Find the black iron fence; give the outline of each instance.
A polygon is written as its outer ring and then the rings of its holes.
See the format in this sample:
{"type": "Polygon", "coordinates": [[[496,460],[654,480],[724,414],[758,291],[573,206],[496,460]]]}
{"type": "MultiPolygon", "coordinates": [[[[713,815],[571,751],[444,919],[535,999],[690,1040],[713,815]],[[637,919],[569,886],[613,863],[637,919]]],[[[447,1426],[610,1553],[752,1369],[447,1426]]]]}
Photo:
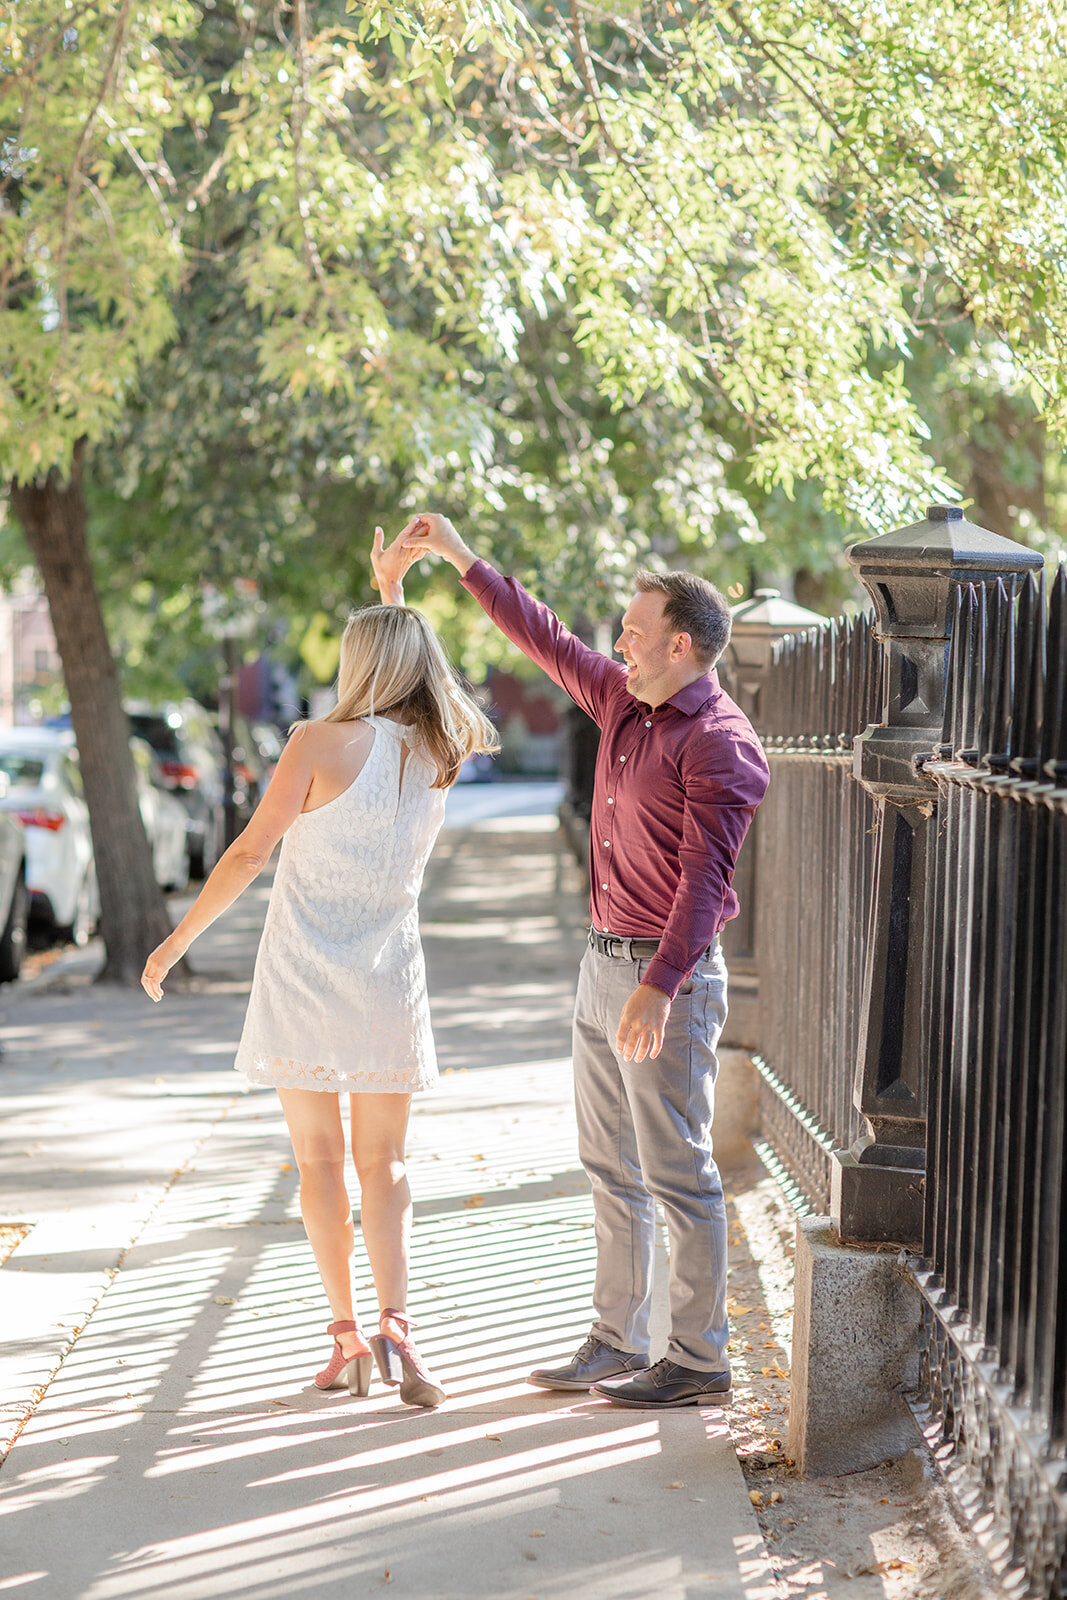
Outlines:
{"type": "MultiPolygon", "coordinates": [[[[921,1294],[921,1384],[914,1403],[933,1445],[948,1447],[979,1489],[1004,1561],[1016,1573],[1015,1593],[1067,1600],[1067,655],[1067,577],[1061,567],[1046,598],[1038,580],[1008,569],[998,582],[993,558],[971,532],[972,546],[960,560],[946,537],[936,603],[926,602],[912,571],[930,552],[906,530],[886,556],[890,579],[882,583],[878,548],[867,558],[880,620],[835,624],[780,642],[760,691],[760,727],[773,771],[756,838],[759,894],[756,916],[764,1156],[803,1211],[829,1212],[831,1171],[850,1147],[864,1158],[873,1123],[855,1108],[873,1104],[885,1053],[859,1034],[869,1016],[878,918],[909,919],[921,986],[921,1026],[907,1037],[912,1124],[928,1100],[923,1243],[906,1257],[921,1294]],[[925,830],[922,851],[891,893],[875,882],[875,856],[896,808],[925,830]],[[864,783],[853,777],[853,740],[870,722],[902,732],[881,769],[867,752],[864,783]]],[[[891,973],[881,973],[883,1009],[905,1003],[891,973]]]]}
{"type": "Polygon", "coordinates": [[[929,884],[930,930],[925,953],[925,1043],[930,1079],[924,1260],[915,1264],[923,1299],[922,1390],[930,1431],[978,1474],[1002,1535],[1008,1562],[1026,1573],[1030,1594],[1067,1595],[1067,1022],[1067,582],[1060,568],[1047,607],[1037,581],[960,591],[953,629],[942,744],[925,771],[937,782],[939,819],[929,884]]]}
{"type": "Polygon", "coordinates": [[[770,890],[759,897],[756,912],[756,943],[760,972],[760,1048],[755,1058],[761,1077],[761,1154],[802,1213],[829,1210],[830,1150],[850,1145],[861,1129],[853,1099],[851,1074],[841,1064],[855,1064],[874,860],[874,802],[852,776],[852,739],[881,714],[881,653],[866,615],[781,639],[774,648],[770,670],[761,690],[760,730],[771,768],[771,783],[758,818],[756,879],[770,890]]]}

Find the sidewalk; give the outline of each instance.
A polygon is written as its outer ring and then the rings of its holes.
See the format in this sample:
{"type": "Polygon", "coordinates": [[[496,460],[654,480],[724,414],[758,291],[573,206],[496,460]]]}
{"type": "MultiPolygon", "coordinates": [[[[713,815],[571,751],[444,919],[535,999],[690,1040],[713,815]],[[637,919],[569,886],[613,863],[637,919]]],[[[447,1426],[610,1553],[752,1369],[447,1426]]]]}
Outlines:
{"type": "Polygon", "coordinates": [[[231,1066],[266,889],[256,886],[197,949],[198,985],[154,1008],[140,995],[92,988],[68,966],[28,993],[3,992],[0,1222],[32,1225],[0,1272],[0,1452],[15,1439],[0,1476],[0,1589],[37,1600],[116,1600],[395,1595],[403,1600],[678,1600],[695,1595],[765,1600],[777,1593],[722,1410],[640,1413],[532,1389],[522,1379],[533,1364],[569,1355],[588,1329],[594,1248],[590,1202],[575,1150],[568,1058],[569,1011],[585,918],[576,874],[560,848],[547,786],[493,786],[456,792],[428,878],[422,917],[443,1083],[415,1104],[410,1169],[416,1204],[411,1297],[421,1346],[451,1397],[436,1413],[413,1412],[375,1380],[367,1401],[316,1391],[310,1379],[328,1353],[326,1308],[298,1214],[295,1170],[273,1092],[243,1089],[231,1066]]]}

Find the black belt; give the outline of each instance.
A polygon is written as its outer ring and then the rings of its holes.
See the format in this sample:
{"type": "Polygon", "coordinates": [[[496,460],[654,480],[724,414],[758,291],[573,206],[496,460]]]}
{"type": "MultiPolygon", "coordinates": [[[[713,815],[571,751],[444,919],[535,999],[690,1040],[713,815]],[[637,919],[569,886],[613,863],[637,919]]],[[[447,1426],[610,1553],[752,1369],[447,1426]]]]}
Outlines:
{"type": "Polygon", "coordinates": [[[593,927],[589,930],[589,942],[592,948],[602,955],[618,959],[633,961],[652,958],[659,950],[660,940],[648,938],[629,938],[603,934],[593,927]]]}
{"type": "MultiPolygon", "coordinates": [[[[589,945],[600,954],[611,958],[632,961],[649,959],[657,954],[660,944],[660,939],[614,936],[601,933],[595,927],[591,927],[588,936],[589,945]]],[[[702,960],[711,955],[714,948],[712,944],[697,959],[702,960]]]]}

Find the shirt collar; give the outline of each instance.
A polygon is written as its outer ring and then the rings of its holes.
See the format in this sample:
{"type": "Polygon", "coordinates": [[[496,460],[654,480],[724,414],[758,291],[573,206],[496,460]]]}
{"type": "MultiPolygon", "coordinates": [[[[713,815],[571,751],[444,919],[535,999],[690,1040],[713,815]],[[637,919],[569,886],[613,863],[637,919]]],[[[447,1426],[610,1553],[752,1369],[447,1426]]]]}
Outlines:
{"type": "Polygon", "coordinates": [[[713,699],[721,693],[716,670],[712,670],[684,686],[665,702],[688,716],[695,716],[713,699]]]}

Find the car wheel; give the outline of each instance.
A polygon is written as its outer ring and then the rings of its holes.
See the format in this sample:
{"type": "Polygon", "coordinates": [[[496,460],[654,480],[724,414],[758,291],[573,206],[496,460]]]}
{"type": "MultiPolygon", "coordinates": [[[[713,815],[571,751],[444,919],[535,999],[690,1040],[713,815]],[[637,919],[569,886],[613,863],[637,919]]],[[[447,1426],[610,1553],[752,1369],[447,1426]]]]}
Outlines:
{"type": "Polygon", "coordinates": [[[80,885],[75,906],[73,921],[68,925],[57,927],[56,932],[60,939],[80,947],[87,944],[95,929],[96,921],[94,902],[92,869],[85,873],[80,885]]]}
{"type": "Polygon", "coordinates": [[[29,897],[25,882],[24,870],[19,869],[6,921],[0,937],[0,982],[11,982],[18,978],[26,945],[29,897]]]}

